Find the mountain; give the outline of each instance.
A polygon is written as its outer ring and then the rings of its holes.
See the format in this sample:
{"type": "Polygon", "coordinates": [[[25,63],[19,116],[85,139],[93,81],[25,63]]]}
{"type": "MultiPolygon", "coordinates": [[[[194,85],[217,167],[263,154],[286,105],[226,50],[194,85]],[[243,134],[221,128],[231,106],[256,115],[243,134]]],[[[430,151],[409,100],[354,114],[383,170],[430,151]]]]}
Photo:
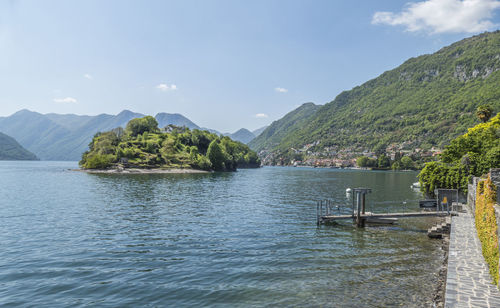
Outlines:
{"type": "Polygon", "coordinates": [[[38,160],[38,158],[32,153],[23,148],[15,139],[7,135],[0,133],[0,160],[38,160]]]}
{"type": "Polygon", "coordinates": [[[269,125],[262,127],[251,132],[256,136],[254,137],[256,137],[260,135],[268,126],[269,125]]]}
{"type": "Polygon", "coordinates": [[[189,128],[190,129],[199,129],[201,128],[190,120],[180,114],[158,113],[155,117],[158,122],[160,128],[162,128],[170,124],[172,124],[178,126],[184,126],[189,128]]]}
{"type": "MultiPolygon", "coordinates": [[[[95,116],[85,116],[70,114],[42,114],[26,110],[22,110],[10,116],[0,118],[0,131],[1,131],[15,138],[24,147],[37,155],[40,159],[47,160],[80,160],[82,153],[88,149],[88,145],[94,135],[98,132],[108,131],[117,127],[124,127],[131,119],[143,117],[145,115],[127,110],[125,110],[116,115],[102,114],[95,116]]],[[[198,128],[198,126],[180,114],[175,114],[159,113],[156,117],[162,128],[170,123],[179,126],[186,126],[190,128],[198,128]]]]}
{"type": "Polygon", "coordinates": [[[54,148],[54,144],[72,134],[70,130],[58,124],[41,114],[26,110],[22,110],[10,116],[0,119],[0,131],[14,138],[24,147],[37,155],[40,159],[47,159],[55,156],[53,155],[61,151],[63,152],[69,150],[65,148],[54,148]]]}
{"type": "Polygon", "coordinates": [[[211,133],[218,135],[226,135],[228,134],[223,134],[218,131],[217,130],[204,127],[202,127],[201,130],[205,130],[210,132],[211,133]]]}
{"type": "Polygon", "coordinates": [[[289,114],[269,127],[257,138],[249,144],[255,150],[286,151],[292,147],[299,148],[307,144],[317,145],[310,150],[318,151],[327,147],[341,149],[347,148],[373,150],[383,149],[393,144],[403,145],[408,148],[429,148],[433,146],[443,147],[452,139],[464,132],[479,121],[475,115],[476,108],[483,104],[490,104],[496,112],[500,111],[500,30],[468,38],[443,48],[435,53],[409,59],[400,66],[348,91],[341,92],[334,100],[318,109],[307,120],[288,127],[283,127],[278,135],[274,130],[282,122],[290,123],[286,120],[289,114]]]}
{"type": "Polygon", "coordinates": [[[255,138],[255,135],[251,132],[248,130],[244,128],[242,128],[232,134],[225,134],[228,136],[233,140],[235,140],[243,143],[246,144],[248,143],[255,138]]]}
{"type": "Polygon", "coordinates": [[[285,137],[300,130],[309,123],[310,119],[314,117],[316,113],[321,107],[321,105],[317,105],[313,103],[306,103],[287,114],[279,120],[275,121],[270,125],[258,136],[249,143],[250,148],[257,151],[266,150],[271,151],[283,146],[287,146],[283,142],[285,137]]]}

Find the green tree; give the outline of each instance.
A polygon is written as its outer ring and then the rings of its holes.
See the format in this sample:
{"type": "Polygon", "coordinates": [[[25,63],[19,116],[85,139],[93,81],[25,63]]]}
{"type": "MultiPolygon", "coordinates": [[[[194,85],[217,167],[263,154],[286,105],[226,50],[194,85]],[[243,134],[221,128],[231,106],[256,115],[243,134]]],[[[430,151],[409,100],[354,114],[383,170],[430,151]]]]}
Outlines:
{"type": "Polygon", "coordinates": [[[389,157],[388,158],[385,154],[381,154],[378,159],[377,164],[379,168],[387,168],[391,166],[391,163],[389,157]]]}
{"type": "Polygon", "coordinates": [[[377,161],[376,159],[372,159],[368,157],[364,156],[362,156],[357,158],[356,163],[359,167],[377,167],[377,161]]]}
{"type": "Polygon", "coordinates": [[[146,132],[150,132],[154,133],[158,132],[158,123],[154,117],[150,116],[145,116],[147,117],[133,119],[129,121],[126,127],[126,132],[132,136],[135,137],[146,132]]]}
{"type": "Polygon", "coordinates": [[[367,167],[368,165],[369,158],[365,156],[361,156],[357,158],[356,163],[358,167],[367,167]]]}
{"type": "Polygon", "coordinates": [[[407,170],[414,169],[414,164],[413,160],[409,157],[407,156],[405,156],[401,158],[401,167],[402,169],[407,170]]]}
{"type": "Polygon", "coordinates": [[[392,169],[395,170],[401,170],[401,165],[400,161],[395,161],[392,165],[392,169]]]}
{"type": "Polygon", "coordinates": [[[114,156],[112,155],[92,154],[94,155],[87,156],[86,160],[84,163],[80,163],[80,164],[83,168],[92,169],[105,169],[111,166],[114,158],[114,156]]]}
{"type": "Polygon", "coordinates": [[[210,161],[212,165],[212,168],[216,171],[224,171],[225,169],[225,160],[226,162],[225,154],[219,144],[218,140],[213,140],[210,144],[207,151],[207,156],[210,161]]]}
{"type": "Polygon", "coordinates": [[[480,120],[484,123],[486,123],[490,118],[493,112],[493,108],[489,105],[481,105],[477,108],[476,113],[476,114],[480,120]]]}
{"type": "Polygon", "coordinates": [[[498,114],[486,123],[479,124],[472,128],[468,129],[467,133],[454,139],[445,149],[441,156],[441,162],[428,162],[419,175],[422,191],[432,194],[434,188],[458,188],[465,192],[467,188],[468,179],[472,176],[480,176],[488,172],[490,168],[498,167],[500,162],[500,114],[498,114]]]}

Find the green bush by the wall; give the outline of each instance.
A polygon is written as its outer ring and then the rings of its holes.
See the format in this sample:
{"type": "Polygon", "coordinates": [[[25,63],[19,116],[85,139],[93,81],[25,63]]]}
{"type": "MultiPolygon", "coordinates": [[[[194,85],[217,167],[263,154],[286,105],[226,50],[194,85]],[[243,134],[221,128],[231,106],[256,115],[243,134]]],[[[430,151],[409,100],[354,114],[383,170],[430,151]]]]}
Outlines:
{"type": "Polygon", "coordinates": [[[489,271],[495,285],[498,285],[499,279],[499,251],[497,230],[498,228],[495,213],[494,206],[496,198],[496,188],[489,177],[487,179],[479,182],[476,194],[476,226],[479,238],[482,244],[483,255],[489,267],[489,271]]]}

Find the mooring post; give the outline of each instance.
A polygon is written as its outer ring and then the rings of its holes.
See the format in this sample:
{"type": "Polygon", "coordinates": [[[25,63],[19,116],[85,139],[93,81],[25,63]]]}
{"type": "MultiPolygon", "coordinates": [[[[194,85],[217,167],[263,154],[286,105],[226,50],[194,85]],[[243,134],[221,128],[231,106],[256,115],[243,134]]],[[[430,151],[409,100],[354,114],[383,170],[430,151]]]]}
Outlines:
{"type": "Polygon", "coordinates": [[[365,214],[365,196],[366,196],[364,192],[362,194],[362,214],[365,214]]]}
{"type": "Polygon", "coordinates": [[[356,223],[359,228],[361,225],[361,192],[357,191],[356,194],[356,202],[357,206],[356,213],[357,211],[356,219],[356,223]]]}
{"type": "Polygon", "coordinates": [[[317,200],[317,206],[316,210],[317,218],[317,225],[321,224],[320,223],[319,207],[319,203],[317,200]]]}
{"type": "MultiPolygon", "coordinates": [[[[361,192],[362,198],[361,202],[362,206],[362,214],[365,214],[365,196],[366,196],[365,192],[361,192]]],[[[360,221],[360,225],[358,226],[363,227],[365,226],[365,218],[361,218],[360,221]]]]}
{"type": "Polygon", "coordinates": [[[353,219],[355,215],[355,217],[356,223],[358,227],[364,227],[365,225],[365,218],[361,216],[365,214],[366,214],[366,195],[367,193],[371,193],[371,189],[367,188],[354,188],[353,191],[356,195],[356,213],[353,212],[353,219]]]}

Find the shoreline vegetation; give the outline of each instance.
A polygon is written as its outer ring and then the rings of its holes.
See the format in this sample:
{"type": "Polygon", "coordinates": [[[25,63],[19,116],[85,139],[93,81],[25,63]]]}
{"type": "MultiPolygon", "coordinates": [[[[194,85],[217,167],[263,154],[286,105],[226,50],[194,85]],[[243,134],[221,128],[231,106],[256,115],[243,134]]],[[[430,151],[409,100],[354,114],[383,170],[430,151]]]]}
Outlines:
{"type": "Polygon", "coordinates": [[[159,168],[155,169],[128,168],[111,168],[109,169],[69,169],[72,171],[82,172],[92,174],[204,174],[211,173],[211,171],[200,170],[196,169],[186,168],[182,169],[178,168],[163,169],[159,168]]]}
{"type": "Polygon", "coordinates": [[[256,153],[243,143],[235,141],[226,136],[219,136],[213,133],[196,129],[192,130],[188,128],[169,125],[162,129],[158,129],[158,122],[151,116],[130,120],[124,129],[120,127],[107,132],[97,133],[89,144],[89,150],[84,153],[79,164],[81,171],[92,173],[195,173],[217,171],[235,171],[239,168],[260,168],[261,162],[256,153]]]}
{"type": "MultiPolygon", "coordinates": [[[[490,119],[492,113],[491,107],[487,106],[490,111],[487,117],[479,117],[484,122],[468,129],[467,133],[456,138],[451,141],[450,145],[446,146],[438,161],[426,163],[424,167],[418,176],[422,191],[426,194],[433,195],[434,190],[438,188],[457,189],[465,193],[468,191],[468,184],[473,176],[479,177],[489,172],[490,168],[498,168],[500,165],[500,113],[490,119]]],[[[484,108],[481,107],[478,109],[478,113],[484,108]]]]}

